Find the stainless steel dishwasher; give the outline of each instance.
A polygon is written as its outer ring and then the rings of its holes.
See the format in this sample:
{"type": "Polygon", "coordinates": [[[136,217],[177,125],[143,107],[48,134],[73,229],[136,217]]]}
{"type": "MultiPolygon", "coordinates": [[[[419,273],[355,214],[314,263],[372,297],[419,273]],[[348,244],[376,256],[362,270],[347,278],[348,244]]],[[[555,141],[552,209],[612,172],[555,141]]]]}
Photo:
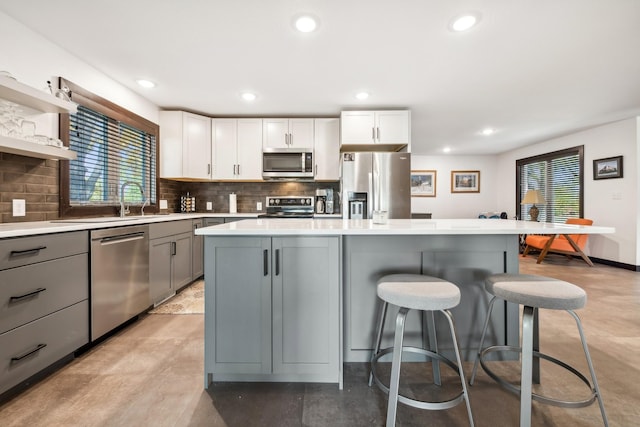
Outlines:
{"type": "Polygon", "coordinates": [[[149,287],[149,236],[148,225],[139,225],[96,230],[91,231],[91,341],[95,340],[111,330],[141,313],[150,306],[149,287]]]}

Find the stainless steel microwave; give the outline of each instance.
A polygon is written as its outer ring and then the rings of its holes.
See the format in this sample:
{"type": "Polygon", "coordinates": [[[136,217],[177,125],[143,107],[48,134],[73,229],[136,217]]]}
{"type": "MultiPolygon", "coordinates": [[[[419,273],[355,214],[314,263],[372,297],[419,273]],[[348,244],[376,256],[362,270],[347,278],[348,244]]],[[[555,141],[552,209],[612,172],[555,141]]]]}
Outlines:
{"type": "Polygon", "coordinates": [[[264,180],[313,180],[314,176],[314,170],[313,151],[309,149],[275,148],[265,148],[263,151],[263,170],[262,175],[264,180]]]}

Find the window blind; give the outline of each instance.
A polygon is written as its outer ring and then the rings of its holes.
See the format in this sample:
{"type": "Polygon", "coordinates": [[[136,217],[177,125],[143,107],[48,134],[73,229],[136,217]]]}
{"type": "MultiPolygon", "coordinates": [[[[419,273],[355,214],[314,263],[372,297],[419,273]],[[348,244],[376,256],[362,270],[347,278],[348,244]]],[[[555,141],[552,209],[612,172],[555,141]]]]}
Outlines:
{"type": "Polygon", "coordinates": [[[569,218],[583,217],[583,146],[568,149],[529,158],[517,160],[516,165],[516,177],[518,193],[516,199],[517,206],[516,211],[521,219],[529,219],[530,204],[522,205],[520,203],[528,190],[539,190],[547,203],[535,205],[540,210],[539,221],[544,222],[563,223],[569,218]]]}
{"type": "Polygon", "coordinates": [[[71,206],[104,205],[117,205],[120,201],[122,184],[127,183],[138,183],[144,191],[144,196],[136,185],[126,185],[124,199],[127,204],[140,205],[147,199],[147,204],[156,202],[156,143],[155,136],[79,104],[77,113],[69,116],[69,148],[77,152],[77,158],[69,162],[69,201],[71,206]]]}

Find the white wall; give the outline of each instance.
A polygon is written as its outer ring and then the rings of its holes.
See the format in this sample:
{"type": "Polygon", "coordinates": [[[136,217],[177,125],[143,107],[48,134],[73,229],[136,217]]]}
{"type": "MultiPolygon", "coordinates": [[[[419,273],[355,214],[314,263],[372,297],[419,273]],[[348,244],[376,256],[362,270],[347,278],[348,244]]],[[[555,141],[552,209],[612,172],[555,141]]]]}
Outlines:
{"type": "Polygon", "coordinates": [[[594,220],[594,225],[611,226],[616,228],[616,234],[590,236],[585,253],[598,258],[634,265],[640,265],[640,251],[638,251],[640,214],[638,194],[639,185],[638,166],[638,147],[640,143],[640,118],[632,118],[564,136],[505,153],[497,157],[496,190],[498,206],[507,206],[510,216],[515,215],[515,164],[516,160],[580,145],[584,145],[584,216],[594,220]],[[593,159],[612,157],[622,155],[624,169],[623,178],[617,179],[593,180],[593,159]]]}
{"type": "MultiPolygon", "coordinates": [[[[106,76],[82,60],[74,56],[0,11],[0,38],[3,42],[0,57],[0,70],[8,71],[19,81],[35,88],[44,90],[47,86],[46,81],[50,80],[54,83],[54,77],[63,77],[84,88],[153,122],[158,124],[159,114],[159,108],[154,104],[106,76]]],[[[38,119],[38,131],[57,136],[57,121],[53,115],[44,115],[38,119]]]]}
{"type": "Polygon", "coordinates": [[[436,170],[436,197],[412,197],[412,212],[418,213],[430,212],[433,218],[477,218],[480,212],[495,211],[499,212],[507,211],[508,206],[499,204],[496,196],[497,156],[428,156],[412,155],[412,170],[436,170]],[[451,193],[451,170],[480,170],[480,193],[451,193]]]}

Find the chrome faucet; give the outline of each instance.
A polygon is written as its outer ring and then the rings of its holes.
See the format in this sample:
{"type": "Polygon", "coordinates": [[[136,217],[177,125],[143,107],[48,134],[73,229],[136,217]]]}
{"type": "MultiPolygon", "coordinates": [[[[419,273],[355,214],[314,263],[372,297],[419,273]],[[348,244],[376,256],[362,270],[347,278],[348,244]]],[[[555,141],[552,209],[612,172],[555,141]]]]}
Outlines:
{"type": "Polygon", "coordinates": [[[138,187],[140,191],[143,201],[143,205],[142,209],[144,209],[144,205],[146,204],[146,200],[144,197],[144,191],[141,185],[137,182],[127,181],[122,184],[120,191],[120,217],[122,218],[126,216],[130,211],[128,207],[125,207],[124,200],[124,194],[125,188],[129,185],[134,185],[138,187]]]}

